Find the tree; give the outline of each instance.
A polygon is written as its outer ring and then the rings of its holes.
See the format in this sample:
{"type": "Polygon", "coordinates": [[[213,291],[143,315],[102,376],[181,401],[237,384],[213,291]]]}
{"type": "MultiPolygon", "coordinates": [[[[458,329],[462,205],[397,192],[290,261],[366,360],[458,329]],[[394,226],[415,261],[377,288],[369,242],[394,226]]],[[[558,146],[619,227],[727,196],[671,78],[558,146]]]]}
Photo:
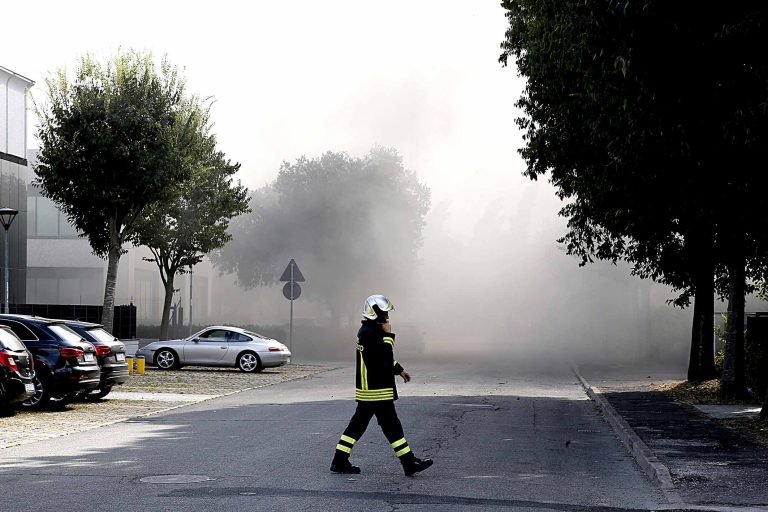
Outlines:
{"type": "Polygon", "coordinates": [[[234,183],[232,176],[239,170],[240,165],[226,160],[223,153],[215,150],[215,139],[212,135],[201,138],[199,151],[204,158],[195,167],[191,178],[179,187],[177,195],[169,201],[155,203],[147,208],[137,228],[137,243],[148,247],[159,270],[165,292],[161,324],[160,340],[168,339],[168,331],[175,276],[202,261],[204,255],[224,246],[232,237],[227,231],[230,219],[248,211],[248,190],[239,183],[234,183]]]}
{"type": "Polygon", "coordinates": [[[36,181],[45,196],[51,198],[89,242],[95,254],[108,259],[102,322],[108,331],[112,330],[118,264],[126,243],[135,238],[137,222],[148,206],[175,193],[175,188],[190,176],[192,159],[186,152],[189,143],[203,127],[200,119],[190,114],[184,83],[179,77],[177,69],[164,60],[158,70],[151,55],[121,50],[114,58],[102,64],[89,55],[82,57],[71,81],[63,68],[46,81],[48,102],[35,108],[40,120],[38,135],[41,147],[36,181]]]}
{"type": "Polygon", "coordinates": [[[747,32],[739,25],[750,16],[752,5],[735,4],[726,9],[700,9],[692,2],[565,1],[554,3],[535,0],[508,0],[503,3],[510,23],[500,60],[504,65],[513,55],[520,74],[527,78],[527,88],[517,104],[526,115],[517,121],[525,132],[526,146],[520,151],[528,164],[527,175],[533,179],[548,172],[565,205],[560,214],[568,218],[568,232],[563,238],[570,253],[581,256],[583,265],[594,258],[631,261],[635,274],[671,285],[682,294],[674,301],[683,307],[694,297],[694,314],[689,371],[689,380],[709,379],[714,373],[712,348],[714,279],[717,268],[731,281],[736,309],[738,296],[744,285],[744,241],[747,237],[742,214],[751,197],[742,193],[755,171],[740,172],[735,184],[722,172],[737,163],[744,145],[736,134],[748,131],[753,120],[742,114],[740,82],[732,77],[744,75],[742,59],[731,59],[738,35],[747,32]]]}
{"type": "Polygon", "coordinates": [[[235,220],[230,227],[234,239],[214,257],[214,262],[224,271],[236,273],[240,285],[246,288],[275,283],[290,259],[295,257],[307,279],[306,296],[327,306],[334,323],[340,320],[342,311],[355,311],[361,298],[380,290],[384,284],[407,282],[416,265],[416,256],[422,241],[421,235],[429,205],[429,189],[419,181],[414,173],[404,168],[401,158],[394,149],[376,148],[361,159],[342,153],[327,152],[318,158],[301,157],[292,163],[284,162],[275,181],[253,192],[250,199],[251,213],[235,220]]]}

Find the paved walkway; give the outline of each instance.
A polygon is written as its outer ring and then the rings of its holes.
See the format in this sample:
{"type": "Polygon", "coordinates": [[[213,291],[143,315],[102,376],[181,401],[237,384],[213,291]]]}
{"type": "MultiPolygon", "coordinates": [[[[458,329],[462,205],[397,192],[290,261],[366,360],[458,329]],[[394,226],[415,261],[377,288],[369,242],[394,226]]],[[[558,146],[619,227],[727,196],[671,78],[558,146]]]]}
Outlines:
{"type": "MultiPolygon", "coordinates": [[[[626,421],[653,453],[669,470],[677,492],[685,503],[699,505],[723,505],[761,507],[768,507],[768,451],[723,426],[718,420],[695,407],[677,403],[666,393],[649,389],[649,384],[680,377],[653,373],[643,376],[631,371],[622,379],[620,371],[601,375],[598,370],[583,370],[588,379],[626,421]]],[[[739,406],[715,406],[710,412],[719,417],[736,416],[751,407],[739,406]]]]}
{"type": "Polygon", "coordinates": [[[142,375],[132,375],[129,381],[112,392],[103,400],[71,403],[62,410],[53,407],[37,411],[19,411],[12,417],[0,417],[0,458],[3,449],[93,429],[99,427],[186,406],[220,396],[306,377],[330,369],[322,366],[292,364],[256,374],[246,374],[235,370],[212,368],[187,368],[176,371],[161,371],[150,368],[142,375]]]}

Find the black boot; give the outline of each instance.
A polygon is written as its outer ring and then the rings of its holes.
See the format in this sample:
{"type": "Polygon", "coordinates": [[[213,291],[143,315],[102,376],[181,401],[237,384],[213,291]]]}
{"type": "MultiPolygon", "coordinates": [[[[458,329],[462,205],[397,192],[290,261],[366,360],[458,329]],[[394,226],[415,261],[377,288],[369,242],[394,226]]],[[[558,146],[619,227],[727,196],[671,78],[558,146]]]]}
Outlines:
{"type": "Polygon", "coordinates": [[[430,467],[434,462],[430,459],[419,459],[414,456],[409,458],[401,460],[405,476],[412,476],[419,472],[423,471],[430,467]]]}
{"type": "Polygon", "coordinates": [[[348,457],[341,457],[335,456],[330,467],[330,471],[335,473],[348,474],[358,474],[361,472],[359,467],[355,466],[351,464],[348,457]]]}

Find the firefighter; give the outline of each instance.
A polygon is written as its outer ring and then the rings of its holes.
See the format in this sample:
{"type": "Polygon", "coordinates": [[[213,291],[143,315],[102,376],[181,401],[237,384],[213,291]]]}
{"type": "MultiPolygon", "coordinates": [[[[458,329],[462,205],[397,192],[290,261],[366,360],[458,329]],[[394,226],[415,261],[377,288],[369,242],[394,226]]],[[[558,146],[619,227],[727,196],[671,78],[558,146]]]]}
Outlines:
{"type": "Polygon", "coordinates": [[[405,383],[410,382],[410,376],[394,358],[395,334],[390,331],[389,312],[395,309],[393,305],[384,295],[372,295],[365,300],[362,314],[364,318],[358,333],[358,339],[356,361],[356,394],[357,408],[341,438],[337,445],[330,469],[334,473],[360,474],[360,468],[351,464],[349,458],[353,448],[365,431],[374,414],[383,432],[401,463],[406,476],[411,476],[430,467],[434,461],[427,459],[420,459],[416,457],[405,439],[402,426],[395,409],[394,400],[398,399],[394,376],[399,375],[405,383]]]}

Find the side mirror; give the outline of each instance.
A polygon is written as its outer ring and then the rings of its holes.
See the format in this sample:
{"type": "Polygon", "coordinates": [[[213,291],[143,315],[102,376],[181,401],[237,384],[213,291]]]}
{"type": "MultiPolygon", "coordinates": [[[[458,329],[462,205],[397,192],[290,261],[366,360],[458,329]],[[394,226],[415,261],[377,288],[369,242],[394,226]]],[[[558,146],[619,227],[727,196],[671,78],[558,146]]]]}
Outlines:
{"type": "Polygon", "coordinates": [[[195,343],[199,343],[200,339],[199,341],[199,338],[196,337],[191,340],[195,343]]]}

